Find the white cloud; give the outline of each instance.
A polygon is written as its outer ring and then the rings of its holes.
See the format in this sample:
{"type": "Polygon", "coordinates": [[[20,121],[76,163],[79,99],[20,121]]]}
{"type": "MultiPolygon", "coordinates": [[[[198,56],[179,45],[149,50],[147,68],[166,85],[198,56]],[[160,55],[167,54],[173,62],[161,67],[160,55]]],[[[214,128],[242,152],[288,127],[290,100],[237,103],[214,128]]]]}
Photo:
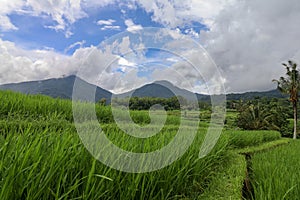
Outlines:
{"type": "Polygon", "coordinates": [[[0,28],[5,31],[14,30],[18,30],[18,28],[10,22],[10,19],[6,16],[1,16],[0,14],[0,28]]]}
{"type": "Polygon", "coordinates": [[[170,0],[155,0],[151,1],[147,0],[135,0],[141,6],[149,13],[153,13],[152,20],[171,28],[174,28],[178,26],[183,26],[187,24],[191,24],[192,21],[197,22],[201,22],[209,26],[211,26],[219,12],[226,7],[230,5],[237,0],[187,0],[186,1],[178,0],[168,1],[170,0]]]}
{"type": "Polygon", "coordinates": [[[81,0],[54,0],[56,1],[48,0],[42,0],[44,1],[36,0],[2,0],[0,3],[1,10],[0,11],[0,25],[1,29],[6,30],[16,30],[17,28],[12,23],[8,17],[8,15],[14,13],[18,13],[24,15],[41,16],[45,16],[51,18],[56,24],[52,26],[46,26],[47,28],[51,28],[57,31],[65,31],[66,37],[70,37],[72,34],[69,29],[69,25],[73,23],[82,18],[87,17],[87,14],[82,10],[81,5],[81,0]]]}
{"type": "Polygon", "coordinates": [[[99,25],[112,25],[115,21],[116,23],[116,21],[112,19],[107,19],[109,20],[100,20],[96,23],[99,25]]]}
{"type": "MultiPolygon", "coordinates": [[[[201,68],[201,73],[211,78],[212,82],[221,81],[226,82],[227,92],[238,92],[254,90],[268,90],[276,87],[271,80],[284,74],[284,68],[280,66],[282,62],[292,59],[300,62],[300,42],[299,38],[300,32],[299,22],[300,16],[300,7],[299,0],[291,0],[287,1],[281,0],[250,0],[188,0],[184,1],[178,0],[127,0],[132,5],[136,2],[148,12],[153,14],[152,20],[170,28],[175,28],[179,26],[187,27],[194,22],[200,22],[206,24],[211,30],[199,34],[191,28],[187,30],[187,34],[193,34],[195,38],[200,37],[200,41],[206,48],[225,76],[222,80],[216,79],[206,67],[201,68]]],[[[94,70],[103,71],[104,88],[114,89],[114,85],[122,74],[113,71],[105,68],[111,60],[115,59],[117,64],[120,57],[112,55],[111,52],[122,55],[127,53],[136,48],[128,38],[123,38],[120,45],[107,47],[106,51],[95,51],[91,56],[89,52],[96,47],[80,48],[71,56],[64,56],[51,50],[35,51],[29,51],[19,48],[13,43],[0,40],[0,83],[42,79],[70,73],[78,70],[80,58],[90,55],[89,59],[84,63],[89,66],[86,75],[97,81],[94,70]]],[[[47,0],[43,1],[35,0],[0,0],[0,29],[5,30],[14,30],[18,28],[10,20],[8,15],[14,13],[33,15],[51,18],[56,23],[48,27],[65,33],[69,38],[72,34],[70,26],[78,20],[87,16],[86,9],[105,6],[119,0],[94,0],[90,1],[76,0],[47,0]]],[[[172,66],[174,70],[193,81],[199,80],[192,71],[186,70],[187,65],[179,61],[172,66]]],[[[101,20],[97,22],[101,29],[119,29],[120,27],[114,25],[115,21],[111,19],[107,20],[101,20]]],[[[126,19],[127,31],[135,32],[144,28],[136,24],[130,19],[126,19]]],[[[200,62],[197,54],[187,50],[183,55],[196,63],[200,62]]],[[[136,69],[132,69],[129,77],[137,83],[131,86],[141,83],[143,79],[137,76],[136,69]]],[[[163,72],[157,71],[155,77],[167,77],[170,69],[163,72]]],[[[178,53],[182,53],[180,47],[188,44],[174,44],[175,51],[178,46],[178,53]]],[[[127,64],[138,63],[133,60],[126,58],[127,64]]],[[[136,6],[128,6],[132,9],[136,9],[136,6]]],[[[82,44],[76,43],[71,48],[82,44]]],[[[121,64],[126,62],[121,60],[121,64]]]]}
{"type": "Polygon", "coordinates": [[[101,30],[120,30],[121,27],[119,26],[112,26],[106,25],[102,27],[101,30]]]}
{"type": "Polygon", "coordinates": [[[112,4],[116,3],[119,0],[81,0],[81,5],[82,3],[83,7],[88,8],[95,8],[102,7],[112,4]]]}
{"type": "Polygon", "coordinates": [[[24,4],[23,0],[13,0],[15,1],[7,0],[1,0],[0,3],[0,29],[7,31],[10,30],[17,30],[17,27],[12,23],[7,15],[8,14],[16,11],[20,9],[21,9],[24,4]]]}
{"type": "Polygon", "coordinates": [[[106,20],[99,20],[97,23],[97,25],[102,26],[101,29],[102,30],[120,30],[121,27],[116,25],[112,25],[116,22],[116,20],[110,19],[106,20]]]}
{"type": "Polygon", "coordinates": [[[143,29],[144,28],[140,25],[133,24],[135,23],[130,19],[126,19],[128,20],[124,20],[126,21],[124,22],[127,27],[127,28],[126,30],[130,32],[135,32],[143,29]]]}
{"type": "MultiPolygon", "coordinates": [[[[152,1],[144,0],[137,0],[138,4],[144,8],[149,13],[153,13],[152,19],[170,28],[192,25],[191,22],[200,22],[208,26],[210,30],[200,34],[201,43],[205,45],[209,52],[225,75],[226,85],[228,92],[236,92],[274,89],[275,87],[271,80],[284,74],[284,68],[281,67],[281,63],[289,59],[300,60],[300,55],[299,51],[300,43],[299,37],[300,33],[299,21],[300,15],[300,5],[298,0],[292,0],[288,1],[280,0],[253,0],[249,1],[245,0],[213,0],[209,1],[203,0],[190,0],[186,1],[176,0],[172,1],[164,0],[156,0],[152,1]]],[[[190,33],[197,38],[199,34],[191,29],[190,33]]]]}
{"type": "MultiPolygon", "coordinates": [[[[6,0],[2,0],[0,3],[1,10],[0,15],[1,28],[6,30],[10,29],[14,29],[18,28],[13,25],[8,17],[9,14],[16,12],[20,14],[24,14],[38,16],[46,16],[52,19],[56,23],[53,25],[45,27],[57,30],[66,32],[66,37],[71,37],[71,33],[70,26],[78,20],[88,16],[85,10],[107,6],[107,5],[116,3],[120,5],[126,5],[127,9],[137,9],[136,3],[142,7],[148,12],[154,13],[151,19],[168,27],[174,27],[183,25],[192,21],[196,21],[203,22],[207,24],[211,24],[217,14],[229,3],[236,0],[211,0],[208,2],[205,0],[186,0],[188,1],[175,0],[171,1],[167,0],[156,0],[152,1],[144,0],[128,0],[124,2],[117,0],[92,0],[88,1],[80,0],[42,0],[44,1],[36,0],[16,0],[12,1],[6,0]]],[[[124,21],[128,27],[128,31],[134,31],[142,29],[142,26],[133,24],[132,20],[124,21]]],[[[99,25],[106,25],[108,30],[109,27],[116,30],[117,26],[112,26],[112,21],[108,20],[98,20],[99,25]]]]}
{"type": "Polygon", "coordinates": [[[136,66],[136,63],[131,62],[126,59],[122,57],[120,57],[118,61],[118,64],[123,66],[134,67],[136,66]]]}
{"type": "MultiPolygon", "coordinates": [[[[141,78],[137,76],[137,70],[133,61],[121,57],[117,54],[113,54],[114,49],[117,44],[107,45],[105,49],[100,49],[94,46],[78,48],[73,54],[69,56],[63,55],[52,50],[26,50],[19,47],[14,43],[0,39],[0,84],[37,80],[60,77],[66,75],[76,74],[87,81],[114,92],[120,92],[124,90],[128,91],[129,89],[134,88],[138,85],[145,83],[145,78],[141,78]],[[117,70],[121,68],[124,70],[125,74],[117,70]]],[[[128,52],[130,47],[127,38],[119,42],[121,49],[128,52]]],[[[76,43],[70,46],[81,45],[85,41],[76,43]]]]}
{"type": "Polygon", "coordinates": [[[82,47],[86,42],[84,39],[83,41],[79,41],[74,43],[67,47],[64,51],[66,53],[70,50],[76,47],[77,46],[79,46],[81,49],[82,47]]]}
{"type": "Polygon", "coordinates": [[[4,41],[0,39],[0,75],[1,73],[0,80],[1,84],[5,83],[44,79],[45,78],[58,77],[64,74],[69,74],[73,69],[70,68],[70,59],[67,57],[49,50],[31,50],[33,51],[24,50],[18,47],[12,42],[4,41]]]}
{"type": "Polygon", "coordinates": [[[201,33],[200,39],[204,44],[217,64],[222,70],[227,80],[226,85],[228,92],[236,92],[273,89],[277,86],[271,80],[280,76],[284,75],[284,69],[281,64],[289,59],[300,60],[299,50],[300,46],[300,39],[299,41],[300,29],[298,20],[300,17],[300,5],[298,0],[288,0],[290,1],[276,0],[269,1],[253,0],[249,1],[245,0],[241,0],[232,6],[228,7],[220,12],[215,21],[210,31],[201,33]]]}
{"type": "MultiPolygon", "coordinates": [[[[223,92],[222,88],[221,88],[224,81],[214,64],[201,49],[192,49],[184,51],[183,49],[180,53],[180,49],[175,49],[176,54],[181,56],[178,58],[174,58],[178,60],[178,61],[170,66],[171,67],[161,68],[161,67],[154,70],[152,77],[155,80],[167,80],[179,87],[198,93],[214,94],[223,92]]],[[[181,46],[180,41],[177,45],[181,46]]],[[[176,44],[172,44],[173,47],[176,44]]]]}
{"type": "Polygon", "coordinates": [[[120,74],[120,76],[114,76],[114,78],[113,82],[110,82],[110,80],[107,80],[111,83],[111,87],[110,90],[114,92],[112,93],[118,94],[131,91],[132,90],[142,86],[150,82],[145,77],[141,77],[137,76],[138,72],[138,69],[132,68],[131,69],[127,71],[128,72],[124,74],[120,74]]]}
{"type": "Polygon", "coordinates": [[[47,27],[52,28],[58,31],[66,31],[66,37],[70,37],[72,35],[69,29],[68,28],[69,24],[72,24],[78,20],[82,18],[87,17],[87,14],[82,10],[81,5],[81,1],[79,0],[62,0],[58,1],[58,0],[54,1],[48,0],[41,1],[37,0],[27,0],[26,2],[26,6],[27,6],[31,9],[34,14],[39,16],[43,15],[48,16],[57,24],[53,26],[49,26],[47,27]]]}
{"type": "Polygon", "coordinates": [[[100,0],[102,1],[94,0],[87,1],[81,0],[25,0],[0,0],[0,28],[3,30],[16,30],[17,28],[11,21],[8,16],[9,14],[16,13],[23,15],[27,15],[48,17],[54,21],[54,25],[46,26],[44,27],[53,29],[57,31],[61,31],[65,32],[66,37],[71,37],[72,33],[69,27],[78,20],[84,18],[88,16],[84,9],[86,8],[102,7],[115,2],[110,0],[100,0]]]}

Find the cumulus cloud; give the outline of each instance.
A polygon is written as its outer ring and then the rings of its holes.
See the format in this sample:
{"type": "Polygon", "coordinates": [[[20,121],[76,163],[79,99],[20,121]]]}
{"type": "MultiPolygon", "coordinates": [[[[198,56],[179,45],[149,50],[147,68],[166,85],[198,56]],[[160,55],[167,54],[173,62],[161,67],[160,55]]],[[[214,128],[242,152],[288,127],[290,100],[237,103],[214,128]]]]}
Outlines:
{"type": "Polygon", "coordinates": [[[118,61],[118,64],[122,66],[135,67],[136,65],[136,63],[131,62],[126,59],[122,57],[120,57],[118,61]]]}
{"type": "MultiPolygon", "coordinates": [[[[179,51],[175,49],[176,54],[181,57],[174,58],[178,61],[170,66],[164,68],[160,67],[155,69],[151,77],[155,80],[167,80],[177,86],[197,93],[214,94],[218,94],[224,92],[223,88],[224,80],[217,68],[214,64],[202,49],[194,49],[179,51]]],[[[177,44],[181,46],[181,42],[177,44]]]]}
{"type": "Polygon", "coordinates": [[[175,0],[171,1],[167,0],[155,0],[151,1],[147,0],[136,0],[136,2],[148,12],[153,13],[152,20],[160,23],[168,27],[173,28],[180,26],[184,26],[187,24],[191,24],[192,21],[197,22],[201,22],[209,26],[213,23],[215,18],[221,10],[235,2],[235,0],[188,0],[184,1],[180,0],[175,0]]]}
{"type": "Polygon", "coordinates": [[[1,84],[13,82],[17,82],[33,80],[38,80],[46,78],[54,77],[58,77],[64,74],[69,74],[73,69],[70,64],[70,61],[68,57],[54,52],[50,50],[31,50],[33,51],[24,50],[18,47],[12,42],[4,41],[0,39],[0,75],[1,73],[0,80],[1,84]]]}
{"type": "Polygon", "coordinates": [[[106,25],[102,27],[101,26],[101,30],[120,30],[121,27],[119,26],[112,26],[106,25]]]}
{"type": "MultiPolygon", "coordinates": [[[[263,0],[188,0],[184,1],[178,0],[127,0],[129,9],[135,9],[139,6],[152,15],[152,20],[159,23],[168,28],[186,27],[193,26],[194,21],[205,24],[210,29],[200,32],[196,32],[192,29],[186,29],[186,34],[193,34],[204,45],[224,76],[224,78],[218,79],[203,63],[201,70],[203,77],[208,77],[212,84],[219,81],[225,82],[227,92],[238,92],[258,90],[267,90],[275,88],[271,80],[282,75],[285,69],[280,66],[282,62],[292,59],[300,62],[300,29],[299,25],[300,11],[299,0],[263,0]]],[[[126,58],[126,62],[116,55],[124,55],[136,48],[143,48],[143,44],[136,46],[127,38],[123,38],[120,44],[108,46],[103,50],[98,50],[94,47],[83,48],[81,43],[76,43],[68,49],[80,46],[71,56],[62,55],[52,50],[25,50],[17,47],[14,43],[0,40],[0,83],[16,82],[30,80],[35,80],[59,76],[63,74],[69,74],[79,70],[84,65],[88,67],[84,75],[94,81],[98,81],[98,85],[114,90],[114,84],[123,76],[122,72],[114,71],[110,67],[127,66],[137,62],[133,59],[126,58]],[[102,71],[103,76],[101,80],[93,73],[95,70],[102,71]],[[84,63],[78,64],[84,56],[89,57],[84,63]],[[112,60],[116,60],[114,65],[107,67],[112,60]]],[[[51,18],[54,24],[47,27],[60,31],[64,31],[68,38],[73,34],[70,25],[87,16],[86,8],[102,7],[120,0],[96,0],[88,1],[78,0],[46,1],[30,0],[1,0],[0,5],[0,28],[5,31],[18,29],[10,20],[9,14],[16,13],[47,17],[51,18]]],[[[210,82],[206,80],[202,80],[191,70],[189,65],[177,58],[177,62],[168,68],[161,70],[155,69],[153,78],[162,79],[175,70],[181,76],[187,77],[191,82],[203,81],[210,82]]],[[[194,63],[201,63],[201,56],[185,43],[174,43],[172,47],[176,53],[183,55],[194,63]]],[[[100,20],[96,23],[103,29],[120,29],[112,18],[107,20],[100,20]]],[[[128,32],[136,32],[143,29],[142,25],[135,24],[130,18],[124,21],[128,32]]],[[[137,75],[137,69],[131,67],[127,76],[137,84],[145,80],[137,75]]],[[[177,39],[182,36],[174,33],[172,38],[177,39]]],[[[183,86],[188,84],[181,81],[176,83],[183,86]]],[[[126,83],[119,83],[125,87],[126,83]]],[[[195,88],[202,89],[202,85],[195,88]]],[[[136,86],[132,83],[132,87],[136,86]]]]}
{"type": "MultiPolygon", "coordinates": [[[[46,27],[60,31],[64,31],[67,37],[71,36],[72,33],[69,26],[78,20],[88,16],[85,11],[86,9],[103,7],[115,3],[122,5],[126,4],[128,9],[137,9],[136,3],[149,13],[152,13],[152,20],[162,24],[168,27],[175,27],[184,25],[193,21],[203,22],[208,25],[212,23],[215,17],[219,12],[221,10],[231,2],[236,0],[211,0],[208,2],[205,0],[189,0],[185,1],[177,0],[172,1],[166,0],[156,0],[152,1],[144,0],[128,0],[124,2],[117,0],[100,0],[102,1],[94,0],[87,1],[81,0],[66,0],[56,1],[46,0],[42,1],[36,0],[13,0],[15,1],[2,0],[0,4],[1,9],[0,14],[0,25],[2,29],[9,30],[18,29],[11,22],[7,15],[12,13],[27,14],[35,16],[49,16],[56,24],[46,27]]],[[[128,27],[128,31],[140,30],[142,26],[133,24],[132,20],[126,20],[125,22],[128,27]]],[[[108,21],[100,20],[98,25],[105,25],[107,29],[117,29],[117,26],[113,26],[109,20],[108,21]]]]}
{"type": "Polygon", "coordinates": [[[99,25],[112,25],[115,21],[116,23],[116,21],[112,19],[107,19],[109,20],[100,20],[96,23],[99,25]]]}
{"type": "Polygon", "coordinates": [[[200,37],[200,43],[204,45],[223,73],[224,77],[222,81],[226,83],[227,92],[238,92],[258,90],[260,91],[274,89],[275,85],[270,81],[274,78],[277,78],[284,73],[284,69],[280,66],[282,62],[292,59],[296,61],[300,61],[300,55],[299,51],[300,43],[299,37],[300,33],[300,28],[297,24],[300,17],[300,6],[299,1],[295,0],[286,1],[282,0],[263,1],[259,0],[254,0],[250,1],[244,0],[229,0],[225,1],[221,0],[204,1],[200,0],[178,1],[170,1],[166,0],[158,1],[137,0],[138,4],[143,7],[146,11],[153,14],[152,19],[170,28],[178,27],[192,24],[192,22],[201,22],[209,27],[209,31],[202,31],[200,35],[196,32],[192,32],[193,36],[200,37]]]}
{"type": "Polygon", "coordinates": [[[128,20],[124,20],[126,21],[124,22],[127,27],[127,28],[126,30],[130,32],[135,32],[143,29],[144,28],[140,25],[133,24],[135,23],[131,20],[133,19],[126,19],[128,20]]]}
{"type": "Polygon", "coordinates": [[[5,31],[12,30],[17,30],[17,27],[12,23],[7,15],[7,14],[17,11],[15,10],[20,10],[24,4],[25,3],[21,0],[16,0],[12,1],[8,0],[2,0],[4,1],[0,1],[0,28],[5,31]]]}
{"type": "Polygon", "coordinates": [[[284,73],[284,69],[279,65],[289,59],[300,60],[299,54],[300,42],[299,38],[300,32],[300,28],[297,24],[300,17],[300,6],[299,1],[295,0],[286,1],[280,0],[265,1],[255,0],[249,1],[243,0],[221,11],[216,18],[210,31],[201,33],[201,41],[206,47],[215,61],[222,70],[227,80],[226,84],[228,92],[237,92],[259,90],[268,90],[276,87],[271,80],[280,76],[284,73]]]}
{"type": "Polygon", "coordinates": [[[113,25],[116,21],[112,19],[107,19],[109,20],[99,20],[97,23],[97,25],[101,26],[101,30],[120,30],[121,27],[116,25],[113,25]]]}
{"type": "Polygon", "coordinates": [[[18,30],[18,28],[10,22],[10,19],[6,16],[1,16],[0,14],[0,19],[1,29],[5,31],[14,30],[18,30]]]}
{"type": "Polygon", "coordinates": [[[101,7],[109,4],[115,2],[108,0],[100,0],[102,1],[94,0],[89,1],[77,0],[61,0],[57,1],[47,0],[39,1],[41,0],[15,0],[11,1],[7,0],[2,0],[0,3],[0,28],[5,31],[12,30],[16,30],[17,28],[11,21],[8,16],[13,13],[23,14],[35,16],[39,16],[48,17],[53,20],[54,24],[46,27],[53,29],[57,31],[61,31],[65,32],[66,37],[71,37],[72,33],[69,27],[78,20],[84,18],[88,16],[84,9],[84,8],[97,7],[101,7]]]}
{"type": "MultiPolygon", "coordinates": [[[[10,83],[61,77],[61,76],[75,74],[87,81],[114,92],[120,92],[129,90],[145,83],[145,78],[137,76],[138,70],[135,63],[127,58],[120,57],[119,51],[129,52],[131,48],[130,40],[126,37],[117,44],[115,43],[108,45],[106,45],[102,48],[93,46],[87,47],[81,47],[75,50],[73,54],[68,56],[56,52],[50,49],[48,50],[29,50],[23,49],[12,42],[0,40],[0,84],[10,83]],[[117,54],[113,52],[117,50],[117,54]]],[[[83,42],[73,43],[71,46],[83,44],[83,42]]]]}

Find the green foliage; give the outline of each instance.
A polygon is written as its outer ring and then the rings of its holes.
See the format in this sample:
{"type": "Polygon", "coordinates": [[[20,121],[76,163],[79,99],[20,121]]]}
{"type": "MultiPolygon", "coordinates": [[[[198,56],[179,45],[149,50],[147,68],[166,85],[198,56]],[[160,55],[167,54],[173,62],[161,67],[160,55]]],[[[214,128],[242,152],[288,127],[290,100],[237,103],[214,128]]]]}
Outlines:
{"type": "Polygon", "coordinates": [[[188,101],[188,100],[181,96],[176,96],[168,98],[150,97],[140,97],[122,98],[116,98],[112,99],[112,103],[117,105],[119,106],[128,107],[129,104],[129,110],[148,110],[155,105],[160,104],[165,110],[169,111],[174,110],[179,110],[183,109],[188,110],[193,110],[197,109],[204,110],[211,110],[211,104],[206,102],[201,101],[197,102],[188,101]]]}
{"type": "Polygon", "coordinates": [[[294,141],[289,144],[279,147],[270,151],[257,154],[255,154],[252,158],[253,177],[254,195],[253,199],[270,199],[274,200],[291,199],[295,200],[300,199],[300,189],[299,180],[300,172],[299,167],[300,159],[299,155],[300,147],[300,141],[294,141]]]}
{"type": "Polygon", "coordinates": [[[54,99],[46,96],[38,95],[25,95],[20,93],[16,93],[8,91],[0,91],[0,100],[1,98],[0,107],[0,119],[8,119],[6,120],[14,119],[18,119],[22,120],[27,119],[35,119],[46,120],[54,118],[65,120],[72,122],[73,121],[72,108],[72,102],[68,100],[54,99]]]}
{"type": "Polygon", "coordinates": [[[282,132],[280,133],[285,133],[288,124],[287,119],[286,108],[281,105],[281,102],[275,99],[271,100],[263,99],[256,99],[256,100],[245,102],[246,103],[241,102],[238,106],[238,110],[239,114],[237,118],[237,126],[243,129],[248,130],[276,130],[282,132]]]}
{"type": "MultiPolygon", "coordinates": [[[[168,167],[154,172],[142,174],[134,174],[119,172],[108,167],[95,160],[85,149],[77,135],[70,130],[65,129],[60,132],[53,132],[46,130],[41,132],[39,127],[26,127],[21,133],[12,131],[5,137],[1,136],[0,161],[0,174],[2,178],[0,181],[0,195],[1,199],[55,199],[63,198],[68,199],[80,198],[85,199],[168,199],[178,197],[189,197],[198,196],[205,188],[219,165],[226,161],[226,140],[221,140],[218,145],[212,153],[203,159],[197,159],[199,148],[199,144],[203,139],[203,131],[199,133],[194,143],[187,153],[180,159],[168,167]]],[[[169,126],[156,138],[149,139],[143,143],[137,139],[129,141],[123,136],[113,127],[107,127],[106,129],[109,134],[109,138],[125,149],[138,152],[140,148],[148,150],[158,149],[172,139],[172,135],[176,134],[176,127],[174,130],[169,126]]]]}
{"type": "Polygon", "coordinates": [[[120,99],[114,98],[116,99],[112,99],[113,103],[119,106],[129,107],[130,110],[148,110],[153,106],[158,104],[162,106],[165,110],[180,110],[180,103],[185,104],[186,104],[186,100],[182,97],[178,97],[174,96],[175,97],[167,98],[147,97],[131,97],[129,100],[128,98],[120,99]]]}
{"type": "Polygon", "coordinates": [[[293,106],[294,118],[294,130],[293,139],[296,139],[297,135],[297,109],[298,97],[300,89],[300,76],[299,71],[297,68],[297,64],[289,59],[288,64],[284,63],[282,64],[286,69],[286,77],[282,77],[281,76],[279,80],[272,80],[277,83],[277,87],[279,91],[285,94],[289,94],[290,98],[289,99],[293,106]]]}
{"type": "Polygon", "coordinates": [[[237,151],[238,153],[246,155],[246,154],[251,155],[256,153],[268,151],[273,149],[279,146],[287,144],[290,142],[290,139],[286,138],[283,138],[279,139],[267,142],[257,146],[249,146],[241,149],[237,149],[237,151]]]}
{"type": "MultiPolygon", "coordinates": [[[[2,105],[0,115],[0,199],[127,199],[169,199],[190,198],[194,199],[205,190],[220,166],[227,161],[227,137],[222,137],[212,152],[203,159],[198,159],[200,145],[204,138],[207,128],[200,128],[194,142],[184,156],[168,167],[154,172],[141,174],[133,174],[116,171],[95,160],[84,147],[80,140],[72,123],[72,102],[40,96],[24,95],[0,91],[2,105]]],[[[180,122],[179,114],[176,110],[168,112],[167,123],[157,136],[145,139],[133,138],[122,132],[113,122],[111,107],[95,105],[97,116],[103,129],[111,141],[122,148],[134,152],[141,152],[159,149],[169,143],[177,133],[180,122]]],[[[147,122],[148,118],[147,111],[129,111],[136,122],[147,122]]],[[[78,109],[83,111],[94,106],[89,103],[83,103],[77,102],[78,109]]],[[[188,126],[182,128],[188,129],[199,125],[191,120],[187,120],[188,126]]],[[[90,113],[83,113],[82,122],[90,113]]]]}
{"type": "Polygon", "coordinates": [[[227,109],[226,112],[226,117],[224,123],[225,127],[224,125],[224,128],[229,129],[234,129],[238,126],[236,126],[236,121],[238,113],[235,109],[227,109]]]}
{"type": "Polygon", "coordinates": [[[279,91],[283,92],[281,93],[289,94],[290,96],[290,101],[293,102],[297,102],[298,100],[298,93],[300,89],[300,79],[299,72],[297,69],[297,64],[294,62],[290,60],[289,59],[288,64],[284,63],[282,64],[286,69],[286,77],[280,77],[279,80],[274,79],[273,81],[277,83],[279,91]]]}
{"type": "Polygon", "coordinates": [[[246,161],[244,156],[238,154],[233,152],[228,153],[228,162],[220,166],[219,165],[218,173],[213,177],[212,181],[209,186],[204,192],[204,193],[200,195],[198,199],[209,200],[223,200],[234,199],[236,200],[241,199],[243,183],[246,176],[246,161]]]}
{"type": "Polygon", "coordinates": [[[230,131],[225,131],[225,134],[229,136],[229,144],[231,147],[238,148],[243,148],[251,146],[256,146],[266,142],[277,140],[281,138],[281,136],[279,132],[275,131],[240,131],[228,130],[230,131]]]}
{"type": "MultiPolygon", "coordinates": [[[[77,133],[73,123],[72,102],[58,99],[53,99],[43,96],[23,95],[16,93],[0,91],[1,102],[0,113],[0,199],[136,199],[219,199],[238,198],[242,184],[244,164],[240,157],[232,153],[232,148],[244,148],[280,138],[280,134],[275,131],[225,131],[211,153],[202,159],[198,158],[199,150],[206,133],[211,113],[208,109],[201,112],[200,117],[201,123],[196,123],[200,113],[190,111],[181,119],[181,112],[176,110],[168,111],[165,125],[155,136],[143,139],[133,137],[123,132],[115,123],[110,106],[80,102],[75,102],[76,108],[82,111],[82,118],[78,121],[83,122],[91,114],[84,112],[89,108],[95,109],[98,120],[107,137],[116,145],[127,151],[136,152],[148,152],[158,150],[170,143],[177,133],[182,119],[187,126],[181,127],[188,132],[192,128],[198,127],[197,135],[192,145],[182,157],[168,167],[152,172],[140,174],[134,174],[121,172],[108,167],[94,159],[84,147],[77,133]]],[[[149,111],[130,110],[130,115],[134,122],[143,125],[150,124],[149,111]]],[[[154,117],[156,121],[164,111],[156,110],[154,117]]],[[[228,114],[231,121],[237,114],[232,112],[228,114]]],[[[157,130],[156,126],[151,124],[150,129],[157,130]]],[[[132,128],[128,123],[128,130],[132,128]]]]}

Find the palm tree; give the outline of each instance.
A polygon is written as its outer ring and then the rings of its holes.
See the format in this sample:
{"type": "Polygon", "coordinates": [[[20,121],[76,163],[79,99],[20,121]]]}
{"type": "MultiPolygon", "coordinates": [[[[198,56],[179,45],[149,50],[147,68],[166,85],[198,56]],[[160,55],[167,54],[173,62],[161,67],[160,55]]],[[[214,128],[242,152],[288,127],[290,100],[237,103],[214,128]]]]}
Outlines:
{"type": "Polygon", "coordinates": [[[267,101],[263,99],[258,98],[253,101],[249,101],[240,105],[238,109],[239,113],[236,122],[238,126],[238,127],[242,128],[246,130],[275,130],[282,131],[282,130],[286,124],[286,122],[284,114],[281,107],[278,102],[267,101]]]}
{"type": "Polygon", "coordinates": [[[287,70],[286,77],[282,77],[281,76],[279,80],[274,80],[272,81],[277,82],[277,87],[280,92],[291,95],[289,99],[293,106],[294,116],[294,130],[293,139],[296,139],[297,135],[297,110],[298,94],[300,87],[300,81],[299,72],[297,69],[297,64],[289,59],[288,64],[284,63],[282,65],[287,68],[285,69],[287,70]]]}

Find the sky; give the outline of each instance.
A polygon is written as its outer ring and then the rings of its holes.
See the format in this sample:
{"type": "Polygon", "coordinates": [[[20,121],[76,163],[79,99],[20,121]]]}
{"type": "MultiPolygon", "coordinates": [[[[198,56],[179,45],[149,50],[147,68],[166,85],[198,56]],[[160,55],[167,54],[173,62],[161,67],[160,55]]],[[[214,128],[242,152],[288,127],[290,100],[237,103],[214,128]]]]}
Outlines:
{"type": "Polygon", "coordinates": [[[177,86],[199,93],[233,93],[251,91],[264,91],[277,88],[272,80],[284,75],[285,69],[281,66],[281,62],[286,62],[290,59],[300,64],[300,28],[299,24],[300,14],[300,0],[154,0],[12,0],[0,0],[0,84],[62,77],[75,74],[90,82],[115,93],[125,92],[156,80],[168,80],[177,86]]]}

